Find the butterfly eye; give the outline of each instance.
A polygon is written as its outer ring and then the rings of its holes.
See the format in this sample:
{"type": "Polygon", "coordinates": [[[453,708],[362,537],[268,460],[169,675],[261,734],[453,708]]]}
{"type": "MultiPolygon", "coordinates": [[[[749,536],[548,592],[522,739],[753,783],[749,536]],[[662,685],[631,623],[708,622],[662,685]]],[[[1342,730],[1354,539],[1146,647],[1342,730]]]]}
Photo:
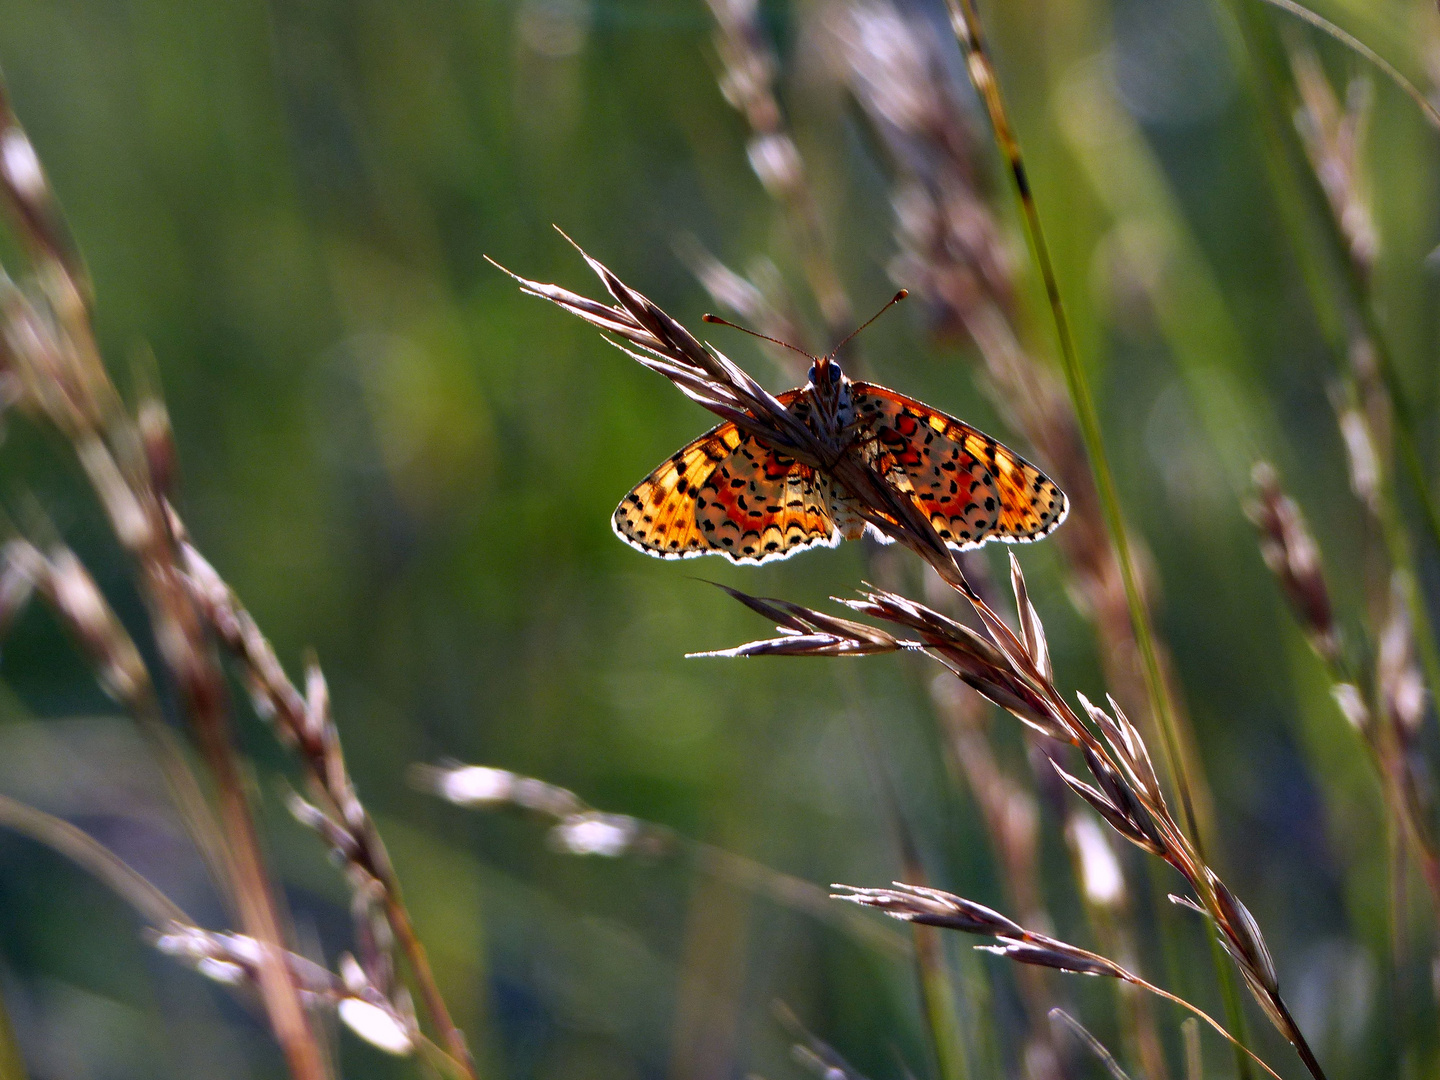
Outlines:
{"type": "Polygon", "coordinates": [[[839,382],[841,372],[838,364],[832,362],[829,367],[829,381],[833,384],[839,382]]]}
{"type": "Polygon", "coordinates": [[[816,377],[816,368],[812,363],[807,375],[807,381],[812,384],[814,384],[816,377]]]}

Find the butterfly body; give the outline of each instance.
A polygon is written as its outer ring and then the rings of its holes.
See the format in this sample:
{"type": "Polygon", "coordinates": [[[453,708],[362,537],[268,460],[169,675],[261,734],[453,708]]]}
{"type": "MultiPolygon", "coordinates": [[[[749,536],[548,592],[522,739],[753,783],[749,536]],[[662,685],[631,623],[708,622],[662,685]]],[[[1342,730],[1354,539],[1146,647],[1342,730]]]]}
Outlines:
{"type": "MultiPolygon", "coordinates": [[[[832,358],[822,358],[812,367],[807,385],[778,395],[778,400],[810,429],[831,466],[853,453],[921,507],[944,542],[961,551],[993,539],[1021,543],[1042,538],[1059,525],[1068,510],[1064,494],[1037,469],[979,430],[892,390],[849,379],[832,358]]],[[[727,421],[675,453],[624,498],[611,520],[619,538],[650,555],[670,559],[718,554],[738,563],[766,563],[815,546],[835,546],[843,539],[857,539],[869,530],[885,543],[890,539],[866,522],[854,497],[824,470],[801,464],[727,421]]]]}

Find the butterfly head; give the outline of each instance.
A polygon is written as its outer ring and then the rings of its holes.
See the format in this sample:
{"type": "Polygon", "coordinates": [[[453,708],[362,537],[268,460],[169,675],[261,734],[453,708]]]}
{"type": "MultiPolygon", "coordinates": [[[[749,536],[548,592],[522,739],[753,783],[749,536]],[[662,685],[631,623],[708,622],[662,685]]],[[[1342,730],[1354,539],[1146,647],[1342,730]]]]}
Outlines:
{"type": "Polygon", "coordinates": [[[806,390],[827,428],[834,431],[848,427],[852,420],[850,381],[844,373],[837,359],[840,350],[852,339],[892,306],[907,296],[909,291],[902,289],[873,316],[839,342],[831,352],[824,356],[815,356],[798,347],[765,334],[744,328],[712,314],[704,314],[704,321],[729,326],[806,356],[812,360],[806,390]]]}
{"type": "Polygon", "coordinates": [[[816,358],[809,370],[807,389],[821,416],[832,422],[847,412],[850,396],[849,381],[837,359],[833,355],[816,358]]]}

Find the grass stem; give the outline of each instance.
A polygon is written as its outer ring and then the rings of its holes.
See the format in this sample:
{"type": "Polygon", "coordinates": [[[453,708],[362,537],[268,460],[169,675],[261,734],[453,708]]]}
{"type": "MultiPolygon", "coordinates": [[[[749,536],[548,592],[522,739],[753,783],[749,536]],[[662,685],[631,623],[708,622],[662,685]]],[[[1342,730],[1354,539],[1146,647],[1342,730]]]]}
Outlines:
{"type": "MultiPolygon", "coordinates": [[[[1012,177],[1029,243],[1040,275],[1055,327],[1064,374],[1093,471],[1106,524],[1114,546],[1153,713],[1160,731],[1165,762],[1181,808],[1181,823],[1203,856],[1204,844],[1195,819],[1195,803],[1168,690],[1161,671],[1148,609],[1140,588],[1091,390],[1083,367],[1065,309],[1019,143],[1011,125],[995,71],[988,52],[974,0],[947,0],[952,26],[964,52],[970,76],[986,107],[996,141],[1012,177]]],[[[1239,1031],[1239,991],[1215,934],[1210,932],[1211,948],[1230,1023],[1239,1031]]],[[[1236,1060],[1242,1078],[1249,1074],[1248,1050],[1237,1041],[1236,1060]]]]}
{"type": "Polygon", "coordinates": [[[914,942],[922,1003],[938,1067],[938,1075],[944,1080],[969,1080],[969,1071],[961,1034],[959,1029],[956,998],[944,960],[943,944],[938,929],[918,925],[914,928],[914,942]]]}
{"type": "Polygon", "coordinates": [[[1015,185],[1025,229],[1047,297],[1059,345],[1062,367],[1101,499],[1102,511],[1116,552],[1151,705],[1161,731],[1166,760],[1181,803],[1187,832],[1195,833],[1194,806],[1171,705],[1158,660],[1148,610],[1139,586],[1094,401],[1065,310],[1019,144],[1008,118],[996,75],[987,51],[973,0],[947,0],[953,25],[966,56],[971,79],[985,102],[996,140],[1015,185]]]}

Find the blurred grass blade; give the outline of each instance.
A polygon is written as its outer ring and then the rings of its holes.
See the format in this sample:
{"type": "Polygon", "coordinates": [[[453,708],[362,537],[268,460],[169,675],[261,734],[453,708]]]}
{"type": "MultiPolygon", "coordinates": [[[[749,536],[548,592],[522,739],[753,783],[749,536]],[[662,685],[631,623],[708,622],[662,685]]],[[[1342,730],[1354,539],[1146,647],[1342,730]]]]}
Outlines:
{"type": "Polygon", "coordinates": [[[162,928],[171,922],[194,926],[194,920],[149,881],[98,841],[72,824],[7,796],[0,795],[0,827],[11,829],[62,855],[101,881],[127,902],[156,929],[162,928]]]}
{"type": "Polygon", "coordinates": [[[0,997],[0,1080],[27,1080],[28,1076],[15,1033],[2,997],[0,997]]]}
{"type": "MultiPolygon", "coordinates": [[[[1290,72],[1273,27],[1243,0],[1219,0],[1236,65],[1252,96],[1273,193],[1290,237],[1317,319],[1341,367],[1348,367],[1348,354],[1357,334],[1373,348],[1375,365],[1392,412],[1395,446],[1434,547],[1440,551],[1440,514],[1419,448],[1416,419],[1398,374],[1379,310],[1362,270],[1356,265],[1343,230],[1331,209],[1290,118],[1290,106],[1283,88],[1289,85],[1290,72]],[[1336,317],[1336,307],[1350,318],[1336,317]]],[[[1414,555],[1404,528],[1393,477],[1385,475],[1380,482],[1384,507],[1384,539],[1393,563],[1406,575],[1406,593],[1432,694],[1440,694],[1440,656],[1429,612],[1420,594],[1414,555]]]]}
{"type": "MultiPolygon", "coordinates": [[[[941,931],[932,925],[912,925],[918,981],[927,1026],[940,1080],[970,1080],[964,1034],[961,1029],[954,986],[947,968],[941,931]]],[[[923,887],[926,877],[915,839],[903,814],[896,791],[884,766],[885,760],[866,717],[855,723],[858,738],[865,749],[864,757],[891,829],[906,879],[923,887]]]]}
{"type": "Polygon", "coordinates": [[[1292,0],[1264,0],[1262,1],[1294,15],[1330,36],[1374,65],[1415,103],[1433,126],[1440,130],[1440,112],[1414,83],[1381,55],[1351,34],[1312,10],[1292,0]]]}
{"type": "Polygon", "coordinates": [[[1181,1028],[1185,1051],[1186,1073],[1186,1080],[1204,1080],[1204,1069],[1198,1019],[1191,1017],[1182,1022],[1181,1028]]]}
{"type": "Polygon", "coordinates": [[[1066,1028],[1091,1051],[1104,1067],[1113,1080],[1130,1080],[1113,1055],[1088,1029],[1066,1011],[1058,1007],[1051,1010],[1050,1017],[1053,1023],[1066,1028]]]}

